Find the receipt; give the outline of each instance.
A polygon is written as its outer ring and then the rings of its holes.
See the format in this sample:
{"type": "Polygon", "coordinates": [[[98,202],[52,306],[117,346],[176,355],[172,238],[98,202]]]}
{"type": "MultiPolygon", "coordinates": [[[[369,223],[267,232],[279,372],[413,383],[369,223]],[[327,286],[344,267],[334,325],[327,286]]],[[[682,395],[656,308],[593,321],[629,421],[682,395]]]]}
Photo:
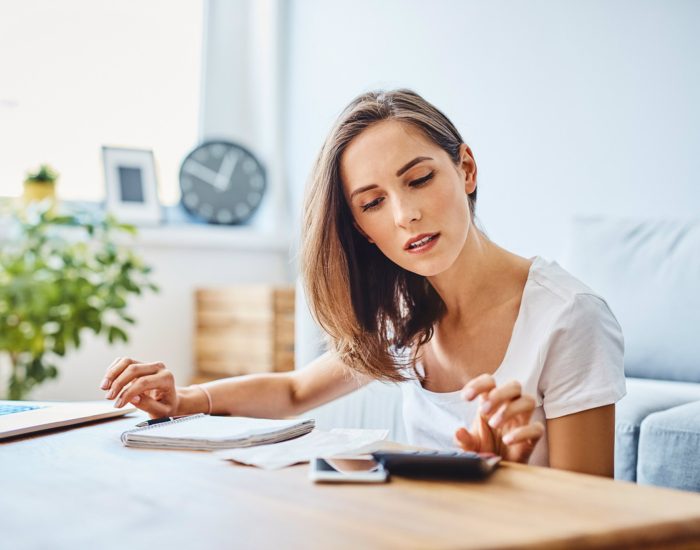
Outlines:
{"type": "Polygon", "coordinates": [[[339,454],[362,453],[370,452],[373,446],[387,438],[388,430],[346,429],[333,429],[329,432],[315,429],[308,434],[298,438],[278,443],[217,451],[212,454],[219,458],[255,466],[265,469],[278,469],[302,462],[307,462],[317,457],[328,457],[339,454]]]}

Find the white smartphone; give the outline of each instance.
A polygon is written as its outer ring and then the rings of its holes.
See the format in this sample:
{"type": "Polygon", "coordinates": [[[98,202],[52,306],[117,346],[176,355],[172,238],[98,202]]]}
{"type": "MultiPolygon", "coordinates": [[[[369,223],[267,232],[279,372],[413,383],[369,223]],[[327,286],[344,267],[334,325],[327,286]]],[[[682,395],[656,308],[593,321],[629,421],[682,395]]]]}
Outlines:
{"type": "Polygon", "coordinates": [[[310,461],[309,479],[317,483],[381,483],[388,481],[388,473],[381,464],[375,461],[371,455],[344,455],[340,456],[315,458],[310,461]]]}

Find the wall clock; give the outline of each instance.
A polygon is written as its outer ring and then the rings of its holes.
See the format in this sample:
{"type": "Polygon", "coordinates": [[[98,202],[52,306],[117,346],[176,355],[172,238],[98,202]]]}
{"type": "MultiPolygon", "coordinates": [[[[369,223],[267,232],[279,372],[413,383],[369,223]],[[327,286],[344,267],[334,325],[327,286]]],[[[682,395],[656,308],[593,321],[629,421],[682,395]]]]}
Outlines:
{"type": "Polygon", "coordinates": [[[202,143],[188,154],[183,161],[179,173],[179,181],[181,192],[181,202],[187,212],[210,223],[219,224],[236,224],[244,222],[253,214],[260,204],[266,188],[265,171],[258,159],[246,148],[238,144],[222,140],[215,140],[202,143]]]}

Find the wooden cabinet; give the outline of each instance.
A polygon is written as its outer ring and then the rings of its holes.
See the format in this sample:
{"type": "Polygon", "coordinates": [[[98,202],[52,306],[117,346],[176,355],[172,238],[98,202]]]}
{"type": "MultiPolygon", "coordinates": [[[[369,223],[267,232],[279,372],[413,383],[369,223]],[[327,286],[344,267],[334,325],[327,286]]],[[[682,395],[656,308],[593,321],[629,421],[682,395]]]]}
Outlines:
{"type": "Polygon", "coordinates": [[[294,369],[294,288],[264,285],[247,285],[223,288],[202,288],[195,292],[196,308],[195,358],[196,374],[193,383],[198,383],[218,378],[253,373],[290,371],[294,369]]]}

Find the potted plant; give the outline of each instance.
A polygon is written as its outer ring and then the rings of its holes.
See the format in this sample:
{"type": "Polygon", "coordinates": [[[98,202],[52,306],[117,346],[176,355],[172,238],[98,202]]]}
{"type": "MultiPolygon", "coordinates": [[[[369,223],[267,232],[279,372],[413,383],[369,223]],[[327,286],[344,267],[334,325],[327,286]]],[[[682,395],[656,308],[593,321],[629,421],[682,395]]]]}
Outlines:
{"type": "Polygon", "coordinates": [[[29,391],[40,383],[58,376],[56,361],[70,350],[79,348],[85,331],[106,337],[109,342],[128,341],[127,327],[136,321],[126,313],[129,299],[147,290],[158,291],[157,287],[151,280],[151,269],[124,242],[123,236],[135,234],[135,228],[118,222],[111,216],[91,216],[85,213],[51,216],[46,202],[31,206],[24,214],[14,214],[9,241],[0,248],[0,354],[10,361],[10,379],[0,386],[0,395],[4,386],[8,399],[19,400],[25,398],[29,391]]]}
{"type": "Polygon", "coordinates": [[[42,164],[36,171],[28,172],[24,182],[23,198],[26,206],[32,202],[37,202],[49,199],[53,207],[56,195],[55,188],[59,174],[47,164],[42,164]]]}

